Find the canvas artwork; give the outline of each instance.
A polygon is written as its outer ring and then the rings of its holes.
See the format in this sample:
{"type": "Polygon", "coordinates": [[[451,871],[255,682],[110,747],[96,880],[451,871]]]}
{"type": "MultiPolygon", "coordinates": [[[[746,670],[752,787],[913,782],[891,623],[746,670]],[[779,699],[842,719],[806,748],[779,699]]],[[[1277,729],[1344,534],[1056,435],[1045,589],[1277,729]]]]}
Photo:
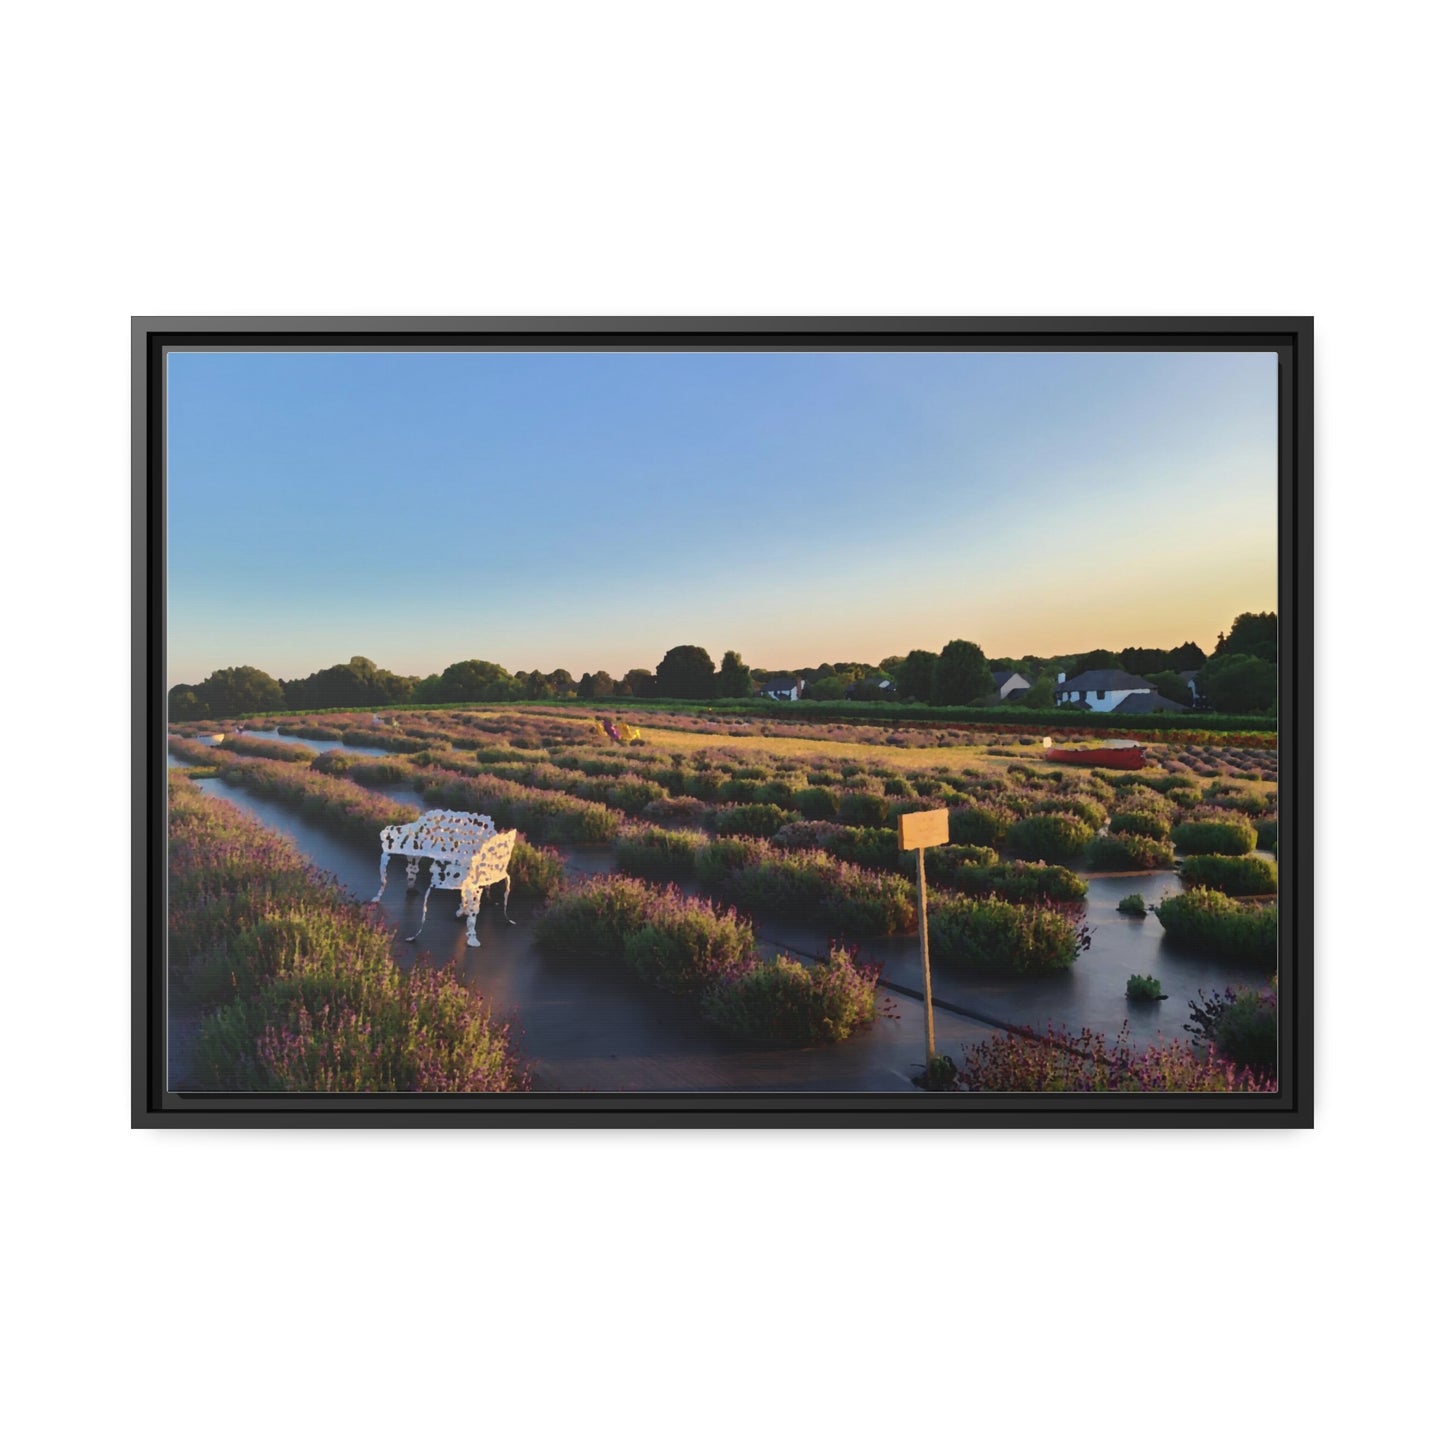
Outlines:
{"type": "Polygon", "coordinates": [[[1280,1095],[1282,994],[1299,984],[1279,926],[1293,816],[1280,703],[1295,681],[1281,631],[1281,360],[1270,345],[1035,346],[391,345],[180,344],[163,354],[164,554],[164,959],[156,972],[158,1073],[176,1099],[459,1101],[523,1112],[568,1100],[900,1101],[955,1113],[992,1099],[1153,1103],[1203,1097],[1245,1109],[1280,1095]]]}

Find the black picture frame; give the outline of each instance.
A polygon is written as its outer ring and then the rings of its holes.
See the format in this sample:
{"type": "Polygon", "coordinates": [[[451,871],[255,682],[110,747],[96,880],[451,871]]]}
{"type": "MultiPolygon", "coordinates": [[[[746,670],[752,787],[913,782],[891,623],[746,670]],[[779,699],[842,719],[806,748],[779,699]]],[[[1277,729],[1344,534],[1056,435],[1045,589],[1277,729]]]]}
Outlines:
{"type": "Polygon", "coordinates": [[[133,633],[133,892],[132,1127],[829,1127],[1313,1127],[1313,321],[1310,317],[730,318],[137,317],[132,319],[133,633]],[[475,1096],[381,1096],[191,1095],[168,1092],[165,1077],[165,554],[164,357],[169,347],[262,349],[437,348],[590,349],[868,349],[1268,350],[1279,356],[1279,499],[1278,558],[1280,634],[1279,776],[1280,836],[1279,1090],[1274,1094],[1147,1095],[821,1094],[531,1094],[475,1096]]]}

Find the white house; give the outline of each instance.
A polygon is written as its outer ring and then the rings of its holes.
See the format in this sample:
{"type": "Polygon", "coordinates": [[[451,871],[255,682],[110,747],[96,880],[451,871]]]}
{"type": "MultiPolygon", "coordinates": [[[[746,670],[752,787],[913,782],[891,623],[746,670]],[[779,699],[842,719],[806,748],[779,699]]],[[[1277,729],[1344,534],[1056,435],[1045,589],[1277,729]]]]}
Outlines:
{"type": "Polygon", "coordinates": [[[1119,669],[1098,669],[1087,671],[1069,679],[1061,671],[1055,690],[1055,705],[1067,703],[1085,703],[1092,711],[1113,712],[1125,698],[1138,695],[1158,695],[1157,688],[1145,679],[1119,669]]]}
{"type": "Polygon", "coordinates": [[[760,695],[781,701],[799,701],[803,687],[802,679],[785,675],[775,675],[766,679],[760,689],[760,695]]]}
{"type": "Polygon", "coordinates": [[[1008,672],[1000,670],[992,670],[991,674],[997,694],[1002,699],[1006,699],[1012,694],[1021,694],[1028,691],[1032,684],[1029,680],[1017,672],[1008,672]]]}

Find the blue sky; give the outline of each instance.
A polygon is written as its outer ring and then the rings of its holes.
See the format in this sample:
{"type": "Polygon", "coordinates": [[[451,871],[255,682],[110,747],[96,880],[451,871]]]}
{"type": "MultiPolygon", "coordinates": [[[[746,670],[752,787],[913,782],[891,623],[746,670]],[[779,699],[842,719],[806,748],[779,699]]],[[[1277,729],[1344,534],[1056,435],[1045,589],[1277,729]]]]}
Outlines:
{"type": "Polygon", "coordinates": [[[216,667],[250,663],[278,677],[300,676],[359,653],[394,671],[424,675],[463,657],[572,673],[654,666],[669,646],[687,642],[773,668],[878,658],[968,637],[994,656],[1212,640],[1238,612],[1276,607],[1276,358],[1270,353],[353,353],[175,352],[168,357],[168,679],[197,682],[216,667]]]}

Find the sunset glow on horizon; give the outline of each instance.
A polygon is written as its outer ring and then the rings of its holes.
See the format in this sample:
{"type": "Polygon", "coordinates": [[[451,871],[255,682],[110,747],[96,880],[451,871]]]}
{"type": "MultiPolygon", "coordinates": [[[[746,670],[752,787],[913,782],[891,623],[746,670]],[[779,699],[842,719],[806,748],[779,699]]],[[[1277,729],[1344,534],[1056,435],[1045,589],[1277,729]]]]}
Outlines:
{"type": "Polygon", "coordinates": [[[1274,353],[858,352],[172,352],[167,359],[168,684],[199,681],[217,668],[249,663],[277,677],[300,677],[360,653],[393,672],[422,676],[469,657],[542,672],[650,669],[677,643],[740,651],[748,666],[786,669],[846,660],[870,662],[966,637],[997,658],[1197,642],[1207,653],[1239,612],[1276,610],[1277,362],[1274,353]]]}

